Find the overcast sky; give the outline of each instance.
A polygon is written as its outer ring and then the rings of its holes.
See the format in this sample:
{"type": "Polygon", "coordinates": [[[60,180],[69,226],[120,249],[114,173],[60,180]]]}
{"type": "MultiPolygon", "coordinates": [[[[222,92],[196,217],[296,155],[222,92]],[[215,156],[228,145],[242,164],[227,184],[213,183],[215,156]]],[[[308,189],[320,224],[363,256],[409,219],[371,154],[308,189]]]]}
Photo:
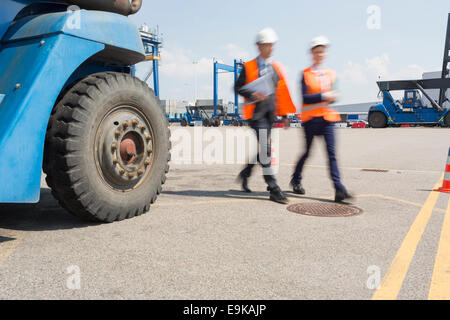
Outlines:
{"type": "MultiPolygon", "coordinates": [[[[158,27],[164,39],[160,72],[160,94],[162,99],[181,99],[194,100],[197,74],[197,98],[213,99],[213,58],[232,65],[234,58],[249,60],[256,56],[255,36],[259,30],[265,27],[271,27],[277,32],[280,39],[276,46],[273,59],[282,63],[286,67],[295,103],[300,101],[298,84],[301,70],[309,66],[311,62],[308,47],[310,40],[317,35],[326,35],[332,43],[326,65],[338,72],[341,96],[340,103],[351,103],[376,101],[378,90],[376,83],[378,77],[387,80],[420,78],[424,71],[436,71],[442,68],[445,35],[450,4],[448,0],[411,1],[401,0],[324,0],[320,1],[286,0],[248,0],[244,1],[230,0],[225,1],[203,0],[173,0],[159,1],[145,0],[141,12],[129,18],[138,26],[145,22],[150,28],[158,27]]],[[[232,74],[222,74],[220,78],[219,97],[233,101],[232,74]]],[[[142,65],[138,69],[141,75],[150,66],[142,65]]]]}

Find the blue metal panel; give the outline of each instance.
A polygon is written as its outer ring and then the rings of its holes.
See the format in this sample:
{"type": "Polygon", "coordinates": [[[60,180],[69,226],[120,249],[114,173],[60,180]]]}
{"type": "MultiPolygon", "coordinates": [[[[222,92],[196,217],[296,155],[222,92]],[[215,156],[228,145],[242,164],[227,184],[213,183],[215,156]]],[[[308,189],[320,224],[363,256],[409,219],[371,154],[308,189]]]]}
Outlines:
{"type": "Polygon", "coordinates": [[[155,94],[159,99],[159,67],[158,65],[159,63],[157,59],[153,60],[153,78],[154,90],[155,94]]]}
{"type": "MultiPolygon", "coordinates": [[[[383,112],[386,116],[389,124],[408,124],[413,123],[417,124],[426,123],[438,123],[443,124],[444,117],[447,112],[442,113],[438,112],[438,110],[434,108],[417,107],[409,108],[413,110],[406,111],[402,109],[397,105],[392,96],[387,90],[383,92],[384,97],[383,99],[383,103],[370,108],[369,112],[378,111],[383,112]]],[[[405,105],[406,108],[409,105],[405,105]]]]}
{"type": "MultiPolygon", "coordinates": [[[[44,142],[47,124],[51,110],[60,92],[69,79],[75,75],[76,71],[88,58],[105,49],[105,45],[121,48],[136,53],[144,59],[144,49],[137,29],[127,18],[116,14],[82,10],[74,13],[62,12],[24,18],[12,25],[4,36],[0,49],[0,202],[37,202],[39,198],[44,142]]],[[[0,36],[8,27],[10,22],[25,5],[37,1],[27,0],[2,0],[0,7],[0,36]]]]}
{"type": "Polygon", "coordinates": [[[28,3],[29,5],[28,1],[5,0],[2,0],[2,2],[0,5],[0,38],[1,40],[3,36],[13,20],[16,16],[18,12],[24,8],[28,3]]]}
{"type": "Polygon", "coordinates": [[[217,68],[222,70],[230,72],[235,72],[234,67],[227,65],[216,62],[217,66],[217,68]]]}
{"type": "Polygon", "coordinates": [[[218,67],[218,62],[214,62],[214,64],[213,69],[214,67],[213,74],[213,103],[214,105],[218,105],[218,67]]]}
{"type": "MultiPolygon", "coordinates": [[[[222,64],[216,61],[214,62],[213,79],[214,84],[213,85],[213,97],[214,105],[218,105],[218,75],[220,70],[223,70],[227,72],[233,72],[234,74],[234,81],[236,84],[239,74],[243,67],[243,64],[242,59],[239,63],[235,58],[233,66],[222,64]]],[[[236,92],[234,101],[235,105],[235,116],[239,115],[238,108],[238,96],[236,92]]],[[[216,111],[214,111],[214,115],[216,115],[216,111]]]]}
{"type": "MultiPolygon", "coordinates": [[[[234,83],[236,83],[238,79],[240,71],[240,69],[237,61],[235,58],[234,63],[234,83]]],[[[238,107],[239,102],[238,95],[235,91],[234,98],[234,102],[235,108],[234,112],[235,116],[238,116],[239,114],[239,105],[238,107]]]]}
{"type": "Polygon", "coordinates": [[[136,27],[130,21],[127,17],[113,13],[94,11],[81,10],[73,12],[63,12],[46,14],[28,17],[20,20],[10,27],[3,39],[4,43],[60,33],[77,37],[92,41],[99,42],[110,46],[117,47],[136,52],[142,54],[142,61],[145,57],[143,44],[139,33],[136,27]]]}
{"type": "MultiPolygon", "coordinates": [[[[151,56],[153,60],[152,62],[153,84],[154,91],[156,96],[159,97],[160,92],[159,87],[159,70],[160,48],[162,43],[159,37],[159,33],[157,34],[150,33],[146,31],[141,30],[140,33],[142,41],[144,45],[144,50],[147,57],[151,56]]],[[[149,79],[145,79],[146,81],[149,79]]]]}
{"type": "Polygon", "coordinates": [[[41,44],[41,38],[36,38],[26,41],[12,43],[2,46],[0,53],[0,92],[6,95],[0,109],[0,202],[35,202],[39,200],[44,141],[49,116],[56,99],[67,80],[76,69],[91,56],[104,49],[104,44],[60,34],[55,34],[45,39],[45,44],[41,44]]]}
{"type": "Polygon", "coordinates": [[[376,111],[380,111],[381,112],[385,115],[389,122],[389,120],[390,116],[388,111],[384,104],[377,104],[377,105],[370,107],[369,111],[369,115],[372,112],[376,111]]]}
{"type": "MultiPolygon", "coordinates": [[[[33,3],[38,2],[42,2],[42,0],[1,0],[0,7],[0,40],[3,36],[13,20],[22,9],[26,6],[33,3]]],[[[58,0],[53,0],[50,2],[61,2],[58,0]]]]}

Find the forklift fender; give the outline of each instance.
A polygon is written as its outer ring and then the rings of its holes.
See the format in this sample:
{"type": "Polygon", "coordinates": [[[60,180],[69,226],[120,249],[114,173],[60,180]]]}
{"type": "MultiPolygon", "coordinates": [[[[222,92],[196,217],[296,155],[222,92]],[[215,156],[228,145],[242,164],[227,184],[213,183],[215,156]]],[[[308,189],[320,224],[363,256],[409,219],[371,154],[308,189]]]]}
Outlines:
{"type": "Polygon", "coordinates": [[[393,122],[391,117],[388,112],[386,108],[383,104],[380,104],[370,107],[368,116],[369,115],[373,112],[379,112],[383,113],[386,117],[387,121],[387,123],[391,123],[393,122]]]}
{"type": "Polygon", "coordinates": [[[48,37],[55,34],[61,34],[103,44],[106,52],[101,56],[107,59],[115,59],[118,55],[123,61],[118,61],[128,64],[135,64],[145,60],[145,53],[143,44],[139,33],[135,25],[131,23],[128,18],[118,14],[97,11],[79,10],[74,11],[60,12],[25,17],[12,24],[2,40],[3,44],[29,40],[39,37],[48,37]]]}
{"type": "Polygon", "coordinates": [[[129,28],[120,29],[124,22],[125,17],[115,14],[81,10],[80,29],[71,29],[67,23],[72,13],[55,13],[25,18],[12,25],[5,36],[0,51],[0,203],[37,202],[39,199],[45,134],[51,111],[67,81],[77,68],[90,58],[111,46],[127,52],[132,51],[136,53],[136,58],[143,54],[142,42],[137,43],[139,34],[136,28],[128,22],[129,28]]]}

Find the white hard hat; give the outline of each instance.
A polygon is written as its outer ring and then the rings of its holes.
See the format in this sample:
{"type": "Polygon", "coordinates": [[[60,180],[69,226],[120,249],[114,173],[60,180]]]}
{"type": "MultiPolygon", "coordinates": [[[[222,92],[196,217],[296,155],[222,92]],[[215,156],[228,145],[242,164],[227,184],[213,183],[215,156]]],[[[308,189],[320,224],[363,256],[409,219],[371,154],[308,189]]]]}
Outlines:
{"type": "Polygon", "coordinates": [[[273,29],[269,28],[265,28],[258,33],[256,41],[257,44],[265,44],[272,43],[272,44],[278,41],[278,39],[277,35],[273,29]]]}
{"type": "Polygon", "coordinates": [[[324,36],[317,36],[319,37],[315,37],[311,42],[311,49],[312,49],[318,46],[326,46],[326,47],[330,45],[330,43],[328,39],[324,36]]]}

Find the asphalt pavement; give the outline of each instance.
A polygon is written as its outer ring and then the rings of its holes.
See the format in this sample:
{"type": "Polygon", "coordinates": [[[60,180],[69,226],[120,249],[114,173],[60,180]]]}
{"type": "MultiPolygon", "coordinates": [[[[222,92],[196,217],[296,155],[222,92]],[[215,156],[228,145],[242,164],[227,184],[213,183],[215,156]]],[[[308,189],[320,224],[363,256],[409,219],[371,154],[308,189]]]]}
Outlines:
{"type": "MultiPolygon", "coordinates": [[[[429,299],[450,299],[450,195],[431,191],[441,184],[449,147],[450,129],[440,128],[337,129],[338,159],[344,184],[356,196],[352,204],[363,210],[362,214],[348,217],[321,217],[296,214],[287,210],[287,206],[269,201],[260,166],[256,167],[249,184],[254,193],[241,193],[236,177],[242,167],[242,163],[220,163],[220,158],[226,158],[227,127],[208,132],[203,131],[204,153],[212,155],[215,161],[195,163],[195,153],[174,156],[163,192],[147,214],[132,219],[110,224],[86,223],[72,216],[57,205],[43,179],[40,204],[0,205],[0,299],[429,299]],[[226,141],[212,152],[210,141],[217,142],[222,136],[226,141]]],[[[295,164],[304,148],[303,136],[301,128],[274,129],[279,155],[275,161],[279,166],[276,179],[290,197],[290,203],[330,203],[335,194],[328,174],[326,153],[323,141],[316,141],[304,172],[305,196],[290,192],[289,181],[295,164]]],[[[180,127],[172,126],[172,137],[194,135],[194,128],[181,129],[183,134],[175,134],[180,127]]],[[[181,151],[179,139],[174,142],[175,153],[181,151]]],[[[248,128],[238,128],[238,132],[245,133],[248,128]]]]}

